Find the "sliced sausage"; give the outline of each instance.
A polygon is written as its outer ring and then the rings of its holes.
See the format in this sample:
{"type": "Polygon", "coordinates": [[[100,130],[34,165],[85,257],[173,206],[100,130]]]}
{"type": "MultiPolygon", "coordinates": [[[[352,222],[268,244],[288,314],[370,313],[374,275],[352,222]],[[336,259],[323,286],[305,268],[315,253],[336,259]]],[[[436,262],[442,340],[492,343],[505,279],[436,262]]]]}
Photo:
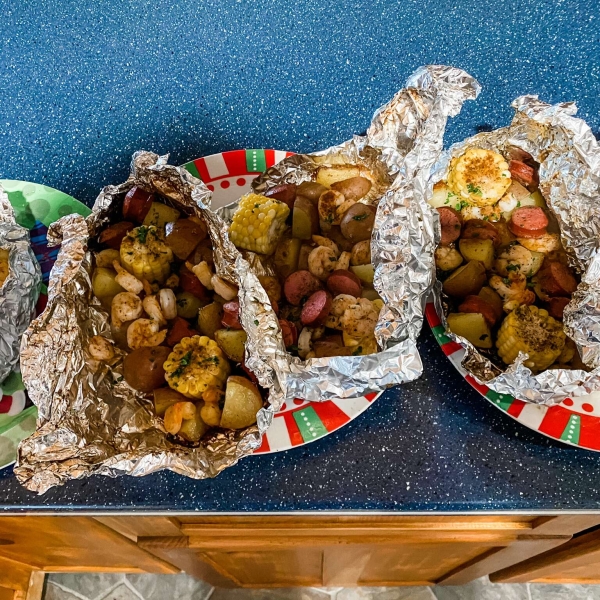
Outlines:
{"type": "Polygon", "coordinates": [[[501,239],[500,235],[494,224],[481,219],[471,219],[466,222],[462,234],[462,238],[467,239],[492,239],[494,246],[499,246],[501,239]]]}
{"type": "Polygon", "coordinates": [[[482,314],[486,322],[492,327],[498,320],[498,316],[494,307],[488,302],[479,296],[473,295],[468,295],[458,308],[459,312],[466,313],[477,313],[482,314]]]}
{"type": "Polygon", "coordinates": [[[289,275],[284,282],[284,294],[289,303],[296,306],[300,305],[303,299],[307,298],[321,287],[319,280],[307,270],[299,270],[289,275]]]}
{"type": "Polygon", "coordinates": [[[510,160],[509,165],[509,170],[511,174],[511,178],[515,181],[528,188],[537,187],[539,179],[537,171],[530,166],[519,160],[510,160]]]}
{"type": "Polygon", "coordinates": [[[301,320],[304,325],[309,326],[318,326],[324,323],[330,311],[333,299],[330,293],[324,290],[318,290],[309,297],[304,306],[301,313],[301,320]]]}
{"type": "Polygon", "coordinates": [[[570,302],[570,298],[560,297],[549,298],[549,299],[546,305],[549,314],[556,319],[561,319],[562,321],[565,306],[570,302]]]}
{"type": "Polygon", "coordinates": [[[352,347],[345,347],[341,335],[330,335],[313,342],[313,350],[317,358],[337,356],[350,356],[352,352],[352,347]]]}
{"type": "Polygon", "coordinates": [[[340,269],[332,272],[327,279],[326,284],[334,297],[344,293],[358,298],[361,294],[362,288],[360,280],[353,272],[344,269],[340,269]]]}
{"type": "Polygon", "coordinates": [[[101,233],[98,239],[99,243],[104,244],[113,249],[119,249],[122,241],[128,232],[134,228],[134,224],[130,222],[124,221],[110,226],[101,233]]]}
{"type": "Polygon", "coordinates": [[[533,207],[529,206],[515,209],[512,214],[508,226],[511,232],[518,237],[536,238],[543,236],[546,232],[549,221],[547,215],[541,207],[533,207]]]}
{"type": "Polygon", "coordinates": [[[514,146],[507,149],[505,153],[506,158],[510,161],[520,161],[528,165],[533,166],[535,163],[533,156],[527,152],[517,147],[514,146]]]}
{"type": "Polygon", "coordinates": [[[265,196],[274,198],[280,201],[285,203],[289,208],[292,212],[297,192],[297,186],[294,184],[282,184],[272,188],[263,194],[265,196]]]}
{"type": "Polygon", "coordinates": [[[142,223],[150,210],[152,202],[155,200],[155,195],[142,189],[142,188],[136,186],[131,188],[125,197],[123,205],[123,215],[126,220],[130,220],[135,222],[142,223]]]}
{"type": "Polygon", "coordinates": [[[167,346],[173,347],[185,337],[193,337],[199,333],[193,329],[192,329],[188,321],[181,317],[176,317],[173,321],[166,339],[167,346]]]}
{"type": "Polygon", "coordinates": [[[448,207],[438,207],[441,230],[441,245],[445,247],[449,245],[460,237],[462,220],[459,212],[452,208],[448,207]]]}
{"type": "Polygon", "coordinates": [[[538,275],[537,279],[543,292],[551,296],[569,296],[577,289],[577,282],[570,268],[558,262],[552,262],[545,265],[538,275]]]}
{"type": "Polygon", "coordinates": [[[285,319],[279,319],[279,324],[281,329],[284,342],[286,348],[296,345],[298,340],[298,332],[295,324],[285,319]]]}
{"type": "Polygon", "coordinates": [[[232,329],[240,330],[243,329],[242,325],[239,319],[239,310],[240,306],[238,301],[230,301],[223,304],[223,316],[221,322],[223,326],[232,329]]]}

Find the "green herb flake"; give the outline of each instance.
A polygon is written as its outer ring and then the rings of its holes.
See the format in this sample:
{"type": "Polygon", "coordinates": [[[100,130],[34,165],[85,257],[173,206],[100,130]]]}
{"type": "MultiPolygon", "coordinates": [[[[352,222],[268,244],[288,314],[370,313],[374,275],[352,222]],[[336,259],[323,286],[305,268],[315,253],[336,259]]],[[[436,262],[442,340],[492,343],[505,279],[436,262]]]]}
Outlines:
{"type": "Polygon", "coordinates": [[[358,346],[353,352],[352,355],[355,356],[360,355],[362,352],[362,346],[358,346]]]}
{"type": "Polygon", "coordinates": [[[259,322],[256,318],[254,321],[254,323],[257,327],[259,323],[259,322]]]}
{"type": "Polygon", "coordinates": [[[286,348],[291,352],[297,352],[298,350],[298,346],[296,345],[291,345],[286,348]]]}
{"type": "Polygon", "coordinates": [[[518,201],[516,207],[516,208],[520,208],[521,206],[521,201],[518,201]]]}
{"type": "Polygon", "coordinates": [[[358,221],[360,221],[365,220],[368,216],[368,214],[366,213],[362,213],[364,214],[357,215],[353,217],[353,220],[358,221]]]}
{"type": "Polygon", "coordinates": [[[472,184],[468,184],[467,187],[467,191],[472,194],[480,196],[482,195],[482,192],[480,188],[472,184]]]}
{"type": "Polygon", "coordinates": [[[260,208],[260,204],[256,203],[254,206],[254,208],[260,208]]]}
{"type": "Polygon", "coordinates": [[[518,264],[509,264],[506,266],[506,270],[509,272],[514,271],[518,271],[520,267],[520,265],[518,264]]]}
{"type": "Polygon", "coordinates": [[[144,226],[140,226],[137,230],[136,236],[139,242],[143,244],[146,243],[146,240],[149,230],[148,228],[144,226]]]}
{"type": "Polygon", "coordinates": [[[507,277],[502,279],[504,280],[503,281],[505,285],[509,285],[511,284],[511,280],[507,277]]]}

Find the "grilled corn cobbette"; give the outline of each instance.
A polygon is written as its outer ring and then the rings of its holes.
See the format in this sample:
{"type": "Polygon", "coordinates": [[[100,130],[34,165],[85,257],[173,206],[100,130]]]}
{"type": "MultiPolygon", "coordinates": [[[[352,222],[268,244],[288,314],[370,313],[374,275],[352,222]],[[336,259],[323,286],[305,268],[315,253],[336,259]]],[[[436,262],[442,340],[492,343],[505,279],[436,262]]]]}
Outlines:
{"type": "Polygon", "coordinates": [[[183,441],[196,443],[212,428],[244,428],[256,423],[256,413],[262,406],[262,396],[256,384],[248,378],[243,365],[246,336],[240,323],[236,287],[215,274],[211,244],[205,223],[196,217],[184,217],[179,211],[137,186],[126,195],[123,207],[123,221],[111,225],[98,236],[92,280],[94,294],[111,316],[112,339],[96,335],[89,340],[88,355],[99,365],[104,362],[117,366],[123,350],[123,374],[127,383],[137,391],[152,395],[156,414],[163,418],[165,430],[183,441]]]}
{"type": "Polygon", "coordinates": [[[447,319],[449,329],[509,366],[522,351],[528,355],[525,365],[535,372],[559,365],[563,368],[585,368],[572,341],[567,339],[562,326],[563,312],[578,284],[561,244],[557,224],[538,188],[538,166],[530,155],[515,148],[506,157],[489,149],[470,148],[451,161],[447,181],[436,183],[430,203],[438,211],[441,228],[441,242],[435,253],[437,271],[452,307],[447,319]]]}
{"type": "Polygon", "coordinates": [[[230,226],[230,239],[238,248],[258,253],[276,274],[259,278],[278,316],[283,337],[288,351],[304,359],[343,355],[364,355],[378,352],[374,331],[383,304],[373,286],[373,266],[371,262],[370,241],[377,208],[367,203],[372,185],[373,175],[361,166],[322,166],[317,172],[315,181],[279,185],[267,191],[265,195],[249,194],[242,198],[230,226]]]}

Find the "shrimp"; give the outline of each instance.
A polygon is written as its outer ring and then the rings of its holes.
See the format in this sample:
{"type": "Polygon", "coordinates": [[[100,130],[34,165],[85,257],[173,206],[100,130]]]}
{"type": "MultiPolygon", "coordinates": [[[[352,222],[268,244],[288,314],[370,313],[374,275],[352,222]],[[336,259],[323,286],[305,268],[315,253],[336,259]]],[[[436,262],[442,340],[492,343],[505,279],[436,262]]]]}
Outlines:
{"type": "Polygon", "coordinates": [[[117,260],[113,260],[113,267],[117,273],[115,280],[117,283],[127,291],[135,294],[139,294],[144,290],[144,286],[143,282],[123,268],[117,260]]]}
{"type": "Polygon", "coordinates": [[[200,416],[202,420],[206,425],[218,427],[220,424],[222,413],[222,411],[218,403],[205,403],[200,410],[200,416]]]}
{"type": "Polygon", "coordinates": [[[557,250],[561,248],[560,235],[555,233],[548,233],[536,238],[517,238],[518,242],[527,249],[533,252],[538,252],[546,254],[557,250]]]}
{"type": "Polygon", "coordinates": [[[229,283],[216,274],[212,276],[211,281],[212,288],[216,293],[227,301],[232,300],[237,297],[238,293],[238,288],[234,285],[229,283]]]}
{"type": "Polygon", "coordinates": [[[370,240],[365,240],[357,243],[353,246],[351,254],[351,265],[365,265],[371,263],[371,251],[370,240]]]}
{"type": "Polygon", "coordinates": [[[308,270],[316,277],[321,280],[326,280],[330,273],[336,269],[337,256],[332,249],[324,246],[318,246],[310,252],[308,259],[308,270]]]}
{"type": "Polygon", "coordinates": [[[193,272],[201,283],[209,290],[213,290],[213,286],[212,281],[213,273],[210,267],[206,261],[202,261],[196,265],[192,265],[189,261],[184,264],[189,270],[193,272]]]}
{"type": "Polygon", "coordinates": [[[138,348],[157,346],[164,342],[167,334],[167,329],[160,330],[160,324],[155,320],[151,319],[139,318],[129,325],[127,332],[127,342],[129,347],[134,350],[138,348]]]}
{"type": "Polygon", "coordinates": [[[351,256],[351,252],[344,251],[340,256],[336,264],[336,269],[339,270],[348,270],[350,265],[351,256]]]}
{"type": "Polygon", "coordinates": [[[492,275],[489,279],[489,285],[503,298],[503,308],[506,313],[510,312],[519,306],[524,304],[529,305],[535,301],[535,293],[527,288],[527,280],[524,274],[518,273],[508,278],[503,278],[498,275],[492,275]]]}
{"type": "Polygon", "coordinates": [[[96,254],[95,259],[97,268],[112,268],[115,260],[120,263],[120,254],[118,250],[114,249],[105,249],[96,254]]]}
{"type": "Polygon", "coordinates": [[[88,351],[92,358],[99,361],[111,361],[115,354],[114,348],[111,342],[107,338],[97,335],[90,338],[88,345],[88,351]]]}
{"type": "Polygon", "coordinates": [[[158,299],[156,295],[149,295],[144,298],[142,302],[143,307],[148,316],[155,321],[160,325],[166,325],[166,320],[164,316],[158,299]]]}
{"type": "Polygon", "coordinates": [[[486,220],[494,222],[499,220],[502,216],[500,211],[497,206],[488,206],[480,207],[468,204],[461,209],[460,213],[464,221],[475,219],[486,220]]]}
{"type": "Polygon", "coordinates": [[[304,327],[301,331],[298,338],[298,354],[301,359],[306,359],[308,353],[312,351],[312,336],[313,332],[312,328],[308,327],[304,327]]]}
{"type": "Polygon", "coordinates": [[[338,247],[336,243],[332,240],[326,237],[318,235],[313,235],[311,240],[319,246],[330,248],[337,255],[335,256],[340,256],[340,252],[338,247]]]}
{"type": "Polygon", "coordinates": [[[365,298],[358,298],[356,303],[346,308],[340,320],[343,331],[351,337],[361,339],[373,335],[378,319],[380,310],[369,300],[365,298]]]}
{"type": "Polygon", "coordinates": [[[319,196],[318,207],[319,216],[321,220],[330,225],[339,225],[345,212],[357,201],[353,200],[347,200],[343,194],[334,190],[328,190],[319,196]]]}
{"type": "Polygon", "coordinates": [[[111,306],[111,319],[114,326],[120,328],[123,323],[139,318],[143,313],[143,308],[141,299],[135,294],[131,292],[121,292],[114,297],[111,306]]]}
{"type": "Polygon", "coordinates": [[[518,273],[527,276],[533,275],[533,271],[536,263],[531,252],[526,248],[516,243],[511,245],[500,253],[495,262],[495,269],[498,274],[505,277],[512,273],[518,273]]]}
{"type": "Polygon", "coordinates": [[[341,330],[342,328],[341,323],[341,319],[344,314],[345,310],[357,302],[356,298],[347,294],[340,294],[334,298],[329,314],[325,323],[325,326],[329,328],[341,330]]]}
{"type": "Polygon", "coordinates": [[[174,319],[177,315],[177,310],[176,297],[172,289],[167,288],[159,290],[158,297],[160,303],[160,307],[163,315],[166,320],[174,319]]]}

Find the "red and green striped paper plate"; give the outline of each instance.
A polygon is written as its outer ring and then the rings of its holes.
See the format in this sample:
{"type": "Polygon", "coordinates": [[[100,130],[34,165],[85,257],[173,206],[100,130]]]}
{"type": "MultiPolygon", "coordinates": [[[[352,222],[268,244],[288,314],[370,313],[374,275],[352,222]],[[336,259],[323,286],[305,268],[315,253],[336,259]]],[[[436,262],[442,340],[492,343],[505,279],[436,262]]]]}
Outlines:
{"type": "Polygon", "coordinates": [[[546,436],[564,443],[594,451],[600,451],[600,393],[595,393],[584,397],[568,398],[558,405],[546,406],[525,402],[508,395],[500,394],[477,382],[461,365],[465,352],[461,346],[446,336],[443,325],[433,303],[428,303],[426,307],[426,317],[436,339],[444,353],[463,377],[482,395],[495,406],[520,423],[546,436]]]}
{"type": "MultiPolygon", "coordinates": [[[[264,436],[262,445],[255,453],[274,453],[303,445],[319,439],[335,431],[364,412],[380,394],[369,394],[358,398],[333,400],[325,402],[313,403],[299,399],[286,403],[274,416],[272,424],[264,436]]],[[[262,172],[293,153],[284,151],[259,149],[245,149],[225,152],[197,159],[184,165],[186,169],[206,183],[213,193],[213,207],[217,208],[233,202],[250,190],[251,181],[262,172]]]]}
{"type": "MultiPolygon", "coordinates": [[[[43,283],[36,309],[38,315],[46,305],[47,285],[50,271],[58,253],[58,248],[48,248],[46,236],[48,226],[61,217],[69,214],[76,213],[86,216],[90,213],[90,209],[67,194],[43,185],[15,180],[0,180],[0,184],[7,193],[15,212],[17,222],[30,230],[31,244],[42,271],[43,283]]],[[[27,400],[20,373],[17,368],[0,386],[0,469],[15,462],[17,447],[21,440],[33,433],[36,422],[36,408],[27,400]]]]}

